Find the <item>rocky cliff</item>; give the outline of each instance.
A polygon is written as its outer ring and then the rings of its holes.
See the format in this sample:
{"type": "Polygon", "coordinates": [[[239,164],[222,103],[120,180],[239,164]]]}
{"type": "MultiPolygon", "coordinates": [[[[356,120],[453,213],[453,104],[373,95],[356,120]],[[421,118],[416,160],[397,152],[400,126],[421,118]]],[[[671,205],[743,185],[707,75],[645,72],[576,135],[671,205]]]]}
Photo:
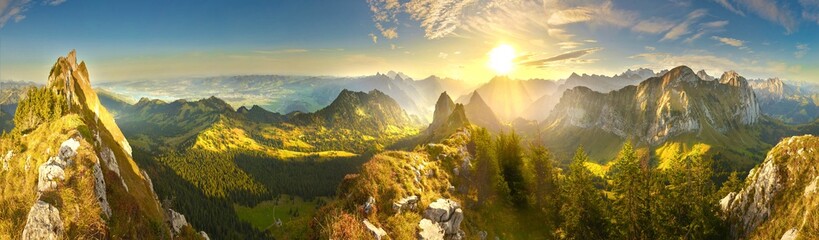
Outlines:
{"type": "Polygon", "coordinates": [[[753,92],[746,80],[734,72],[726,72],[719,81],[706,81],[697,76],[689,67],[682,66],[673,69],[661,76],[647,79],[636,86],[630,86],[607,93],[599,93],[585,87],[577,87],[566,91],[545,122],[548,129],[559,129],[567,126],[584,129],[596,129],[625,138],[633,138],[641,142],[651,144],[659,144],[669,137],[685,133],[700,131],[706,127],[722,132],[741,126],[755,123],[760,116],[759,107],[753,92]]]}
{"type": "Polygon", "coordinates": [[[764,162],[749,173],[744,186],[739,192],[731,192],[720,201],[721,207],[731,226],[731,233],[734,238],[747,239],[818,239],[819,219],[819,169],[819,137],[808,135],[784,139],[769,152],[764,162]]]}
{"type": "MultiPolygon", "coordinates": [[[[0,238],[7,239],[18,238],[31,239],[124,238],[152,239],[169,237],[180,232],[170,230],[150,181],[134,162],[129,144],[109,113],[101,104],[90,83],[87,67],[84,62],[77,63],[75,52],[71,51],[66,57],[60,57],[51,69],[46,86],[35,91],[31,91],[25,101],[21,101],[16,118],[22,123],[37,123],[19,127],[0,139],[0,151],[7,153],[4,161],[8,166],[4,168],[0,176],[6,184],[0,188],[0,200],[5,210],[0,212],[0,238]]],[[[199,235],[187,235],[197,239],[199,235]]]]}

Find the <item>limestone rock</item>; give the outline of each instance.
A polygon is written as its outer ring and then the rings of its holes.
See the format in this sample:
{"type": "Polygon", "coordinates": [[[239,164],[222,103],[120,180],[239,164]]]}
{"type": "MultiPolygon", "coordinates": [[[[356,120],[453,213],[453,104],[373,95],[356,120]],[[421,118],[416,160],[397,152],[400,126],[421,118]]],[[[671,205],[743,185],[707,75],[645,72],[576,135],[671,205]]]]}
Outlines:
{"type": "Polygon", "coordinates": [[[105,165],[109,170],[114,172],[121,181],[121,183],[124,187],[126,191],[129,191],[128,185],[124,182],[124,179],[122,179],[119,166],[116,158],[112,150],[106,146],[103,145],[101,152],[100,150],[100,155],[101,159],[105,162],[105,165]]]}
{"type": "Polygon", "coordinates": [[[95,194],[102,211],[106,216],[110,218],[112,213],[109,203],[107,199],[105,182],[103,173],[100,167],[99,162],[98,162],[93,165],[93,171],[95,180],[95,184],[94,188],[95,190],[95,194]]]}
{"type": "Polygon", "coordinates": [[[396,212],[397,213],[401,212],[404,209],[415,209],[417,203],[419,199],[419,197],[414,195],[413,196],[409,196],[401,199],[400,200],[393,203],[393,208],[396,212]]]}
{"type": "Polygon", "coordinates": [[[782,235],[781,240],[793,240],[797,239],[798,235],[798,230],[795,228],[793,228],[789,230],[784,234],[782,235]]]}
{"type": "Polygon", "coordinates": [[[202,238],[206,240],[210,240],[210,239],[207,233],[203,231],[200,231],[199,233],[202,238]]]}
{"type": "Polygon", "coordinates": [[[64,234],[63,223],[60,217],[58,209],[48,203],[41,201],[37,201],[32,207],[28,215],[25,227],[22,234],[22,240],[33,239],[40,240],[43,239],[62,239],[64,234]]]}
{"type": "Polygon", "coordinates": [[[369,196],[367,201],[364,203],[363,208],[365,214],[369,214],[374,206],[376,201],[372,196],[369,196]]]}
{"type": "Polygon", "coordinates": [[[66,164],[69,160],[73,159],[73,157],[77,155],[77,149],[78,149],[80,145],[79,141],[78,141],[73,138],[69,138],[61,144],[58,154],[58,158],[66,164]]]}
{"type": "Polygon", "coordinates": [[[48,161],[44,163],[39,167],[38,184],[37,188],[40,193],[55,190],[58,186],[58,182],[65,179],[65,174],[63,168],[57,161],[57,157],[51,157],[48,161]]]}
{"type": "Polygon", "coordinates": [[[3,167],[3,171],[8,171],[9,166],[8,162],[10,161],[13,156],[13,153],[10,149],[5,156],[1,159],[0,160],[1,162],[2,160],[3,167]]]}
{"type": "Polygon", "coordinates": [[[172,209],[167,209],[168,213],[169,221],[174,232],[174,234],[179,234],[184,227],[189,225],[184,215],[177,212],[172,209]]]}
{"type": "Polygon", "coordinates": [[[443,240],[445,235],[443,230],[439,224],[435,223],[428,219],[422,219],[419,223],[419,227],[418,238],[422,240],[443,240]]]}
{"type": "Polygon", "coordinates": [[[375,239],[379,240],[386,236],[388,236],[387,235],[386,231],[381,228],[376,226],[371,223],[366,219],[365,220],[364,218],[363,223],[369,232],[370,231],[373,235],[375,239]]]}
{"type": "MultiPolygon", "coordinates": [[[[460,225],[464,217],[462,210],[457,202],[447,199],[439,199],[434,202],[429,204],[428,208],[424,212],[424,218],[439,226],[445,235],[458,239],[462,237],[462,232],[460,229],[460,225]]],[[[422,231],[427,231],[421,226],[424,222],[419,223],[419,228],[422,228],[422,231]]]]}

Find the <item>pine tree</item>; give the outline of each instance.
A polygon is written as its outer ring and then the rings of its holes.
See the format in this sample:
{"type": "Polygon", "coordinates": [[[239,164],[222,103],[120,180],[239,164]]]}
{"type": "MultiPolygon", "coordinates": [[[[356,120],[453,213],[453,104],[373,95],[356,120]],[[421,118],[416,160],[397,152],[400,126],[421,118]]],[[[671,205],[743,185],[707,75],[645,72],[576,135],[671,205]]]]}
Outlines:
{"type": "Polygon", "coordinates": [[[529,191],[524,178],[524,166],[522,149],[520,145],[520,139],[513,131],[510,135],[500,134],[496,143],[496,155],[501,167],[501,174],[508,187],[509,193],[509,200],[515,205],[519,207],[526,207],[529,191]]]}
{"type": "Polygon", "coordinates": [[[648,173],[647,169],[643,168],[631,144],[628,141],[623,147],[611,169],[612,191],[614,194],[614,200],[613,207],[616,226],[613,233],[616,236],[626,239],[652,239],[651,226],[650,198],[649,191],[650,187],[648,179],[648,173]]]}
{"type": "Polygon", "coordinates": [[[563,194],[565,200],[560,212],[564,221],[561,227],[567,239],[604,239],[607,237],[606,232],[607,221],[605,217],[603,206],[603,197],[595,187],[592,180],[593,176],[591,171],[586,168],[585,164],[589,159],[581,147],[577,151],[569,167],[569,172],[566,177],[563,194]]]}
{"type": "Polygon", "coordinates": [[[484,203],[492,199],[498,191],[505,192],[505,184],[500,175],[500,169],[494,150],[494,146],[490,135],[485,128],[479,128],[473,134],[473,140],[476,146],[476,155],[474,168],[475,174],[475,185],[477,192],[477,202],[478,206],[483,206],[484,203]]]}
{"type": "Polygon", "coordinates": [[[555,229],[559,223],[560,199],[560,191],[558,183],[557,173],[554,167],[554,160],[546,148],[540,145],[533,144],[530,148],[530,154],[533,176],[533,184],[532,188],[536,206],[544,213],[546,220],[546,226],[551,229],[555,229]]]}

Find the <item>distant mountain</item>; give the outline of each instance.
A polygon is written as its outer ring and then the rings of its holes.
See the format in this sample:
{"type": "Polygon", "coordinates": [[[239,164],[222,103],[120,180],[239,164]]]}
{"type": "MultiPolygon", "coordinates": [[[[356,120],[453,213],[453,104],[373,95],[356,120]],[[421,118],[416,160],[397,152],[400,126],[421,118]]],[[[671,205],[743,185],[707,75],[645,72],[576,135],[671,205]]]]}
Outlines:
{"type": "Polygon", "coordinates": [[[705,70],[699,70],[696,75],[701,79],[707,81],[713,81],[718,79],[707,74],[705,70]]]}
{"type": "Polygon", "coordinates": [[[732,237],[738,239],[811,239],[815,238],[817,223],[814,213],[819,207],[819,173],[815,166],[819,165],[819,137],[808,135],[785,138],[769,151],[764,161],[757,167],[751,170],[741,190],[737,192],[732,192],[722,198],[719,203],[729,223],[732,237]]]}
{"type": "Polygon", "coordinates": [[[426,132],[431,133],[435,130],[445,125],[455,108],[455,104],[452,100],[450,96],[445,91],[441,93],[435,105],[435,108],[433,116],[432,123],[428,127],[426,132]]]}
{"type": "MultiPolygon", "coordinates": [[[[486,103],[493,111],[501,121],[510,121],[519,116],[533,101],[532,97],[529,94],[530,89],[527,89],[526,81],[511,79],[505,76],[496,76],[487,83],[481,86],[474,91],[480,94],[483,99],[486,103]]],[[[454,102],[463,103],[467,103],[472,97],[472,93],[460,97],[454,102]]]]}
{"type": "Polygon", "coordinates": [[[18,187],[4,189],[4,194],[0,195],[0,201],[14,204],[4,204],[6,211],[0,212],[0,225],[13,227],[0,228],[0,236],[27,239],[126,238],[140,238],[155,239],[171,237],[190,239],[201,238],[179,214],[169,209],[164,209],[154,191],[151,179],[135,163],[130,146],[112,117],[100,103],[98,96],[92,88],[85,62],[77,63],[74,50],[65,57],[60,57],[52,67],[47,86],[30,91],[20,100],[15,119],[18,124],[11,135],[0,138],[0,146],[4,146],[4,168],[0,178],[4,182],[18,187]]]}
{"type": "MultiPolygon", "coordinates": [[[[581,144],[595,160],[605,162],[614,157],[624,141],[628,140],[652,150],[651,154],[658,154],[659,158],[668,157],[661,154],[670,148],[671,152],[689,150],[698,143],[707,144],[711,153],[719,152],[724,160],[737,162],[728,163],[739,169],[746,169],[756,163],[743,156],[751,152],[761,152],[769,146],[765,141],[778,139],[774,137],[760,139],[756,134],[771,123],[763,120],[753,91],[745,78],[732,71],[724,73],[718,82],[701,80],[689,67],[682,66],[670,70],[662,76],[649,78],[636,86],[629,86],[607,93],[600,93],[585,87],[578,87],[566,91],[543,124],[544,130],[544,143],[564,158],[581,144]]],[[[776,132],[781,130],[765,130],[776,132]]],[[[774,126],[779,129],[784,127],[774,126]]]]}
{"type": "Polygon", "coordinates": [[[373,90],[367,93],[350,91],[345,89],[338,96],[330,105],[312,114],[301,114],[294,117],[291,121],[296,123],[305,124],[318,124],[330,128],[348,128],[373,133],[386,130],[390,126],[403,126],[412,125],[411,120],[405,111],[399,106],[397,102],[382,92],[377,90],[373,90]]]}
{"type": "Polygon", "coordinates": [[[815,91],[811,88],[802,88],[788,84],[778,78],[772,78],[765,80],[760,79],[749,81],[759,101],[761,110],[765,114],[788,123],[796,124],[809,123],[819,118],[819,91],[815,91]]]}
{"type": "Polygon", "coordinates": [[[495,132],[499,132],[502,128],[502,124],[487,103],[483,99],[479,93],[476,91],[471,94],[469,102],[464,106],[465,113],[470,122],[478,126],[486,128],[491,131],[495,132]]]}
{"type": "Polygon", "coordinates": [[[756,122],[760,115],[758,106],[754,95],[746,80],[734,72],[726,72],[718,82],[703,81],[685,66],[675,68],[661,77],[650,78],[636,86],[631,86],[609,93],[599,93],[585,87],[578,87],[565,92],[547,120],[550,126],[567,125],[582,128],[597,128],[624,138],[633,137],[638,141],[650,144],[657,144],[669,137],[686,132],[696,131],[707,126],[723,132],[736,126],[752,124],[756,122]]]}
{"type": "Polygon", "coordinates": [[[417,81],[399,72],[388,72],[388,74],[378,73],[374,75],[357,77],[254,75],[162,80],[111,82],[100,84],[101,88],[137,99],[143,97],[168,101],[179,99],[198,99],[216,96],[235,106],[248,106],[257,105],[269,111],[287,114],[296,111],[304,113],[316,111],[330,104],[343,89],[366,92],[378,90],[394,99],[409,115],[415,115],[422,121],[429,122],[438,93],[445,91],[461,94],[469,91],[471,86],[467,82],[448,78],[440,78],[433,76],[417,81]]]}

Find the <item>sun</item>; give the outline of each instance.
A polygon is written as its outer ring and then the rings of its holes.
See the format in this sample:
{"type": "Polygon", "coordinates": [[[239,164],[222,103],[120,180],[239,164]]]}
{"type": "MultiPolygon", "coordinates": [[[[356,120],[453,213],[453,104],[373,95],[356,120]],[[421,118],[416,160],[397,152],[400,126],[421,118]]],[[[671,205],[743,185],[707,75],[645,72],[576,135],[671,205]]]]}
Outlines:
{"type": "Polygon", "coordinates": [[[505,75],[512,71],[514,67],[515,49],[511,46],[507,44],[501,44],[493,49],[488,53],[489,59],[488,66],[498,74],[501,75],[505,75]]]}

